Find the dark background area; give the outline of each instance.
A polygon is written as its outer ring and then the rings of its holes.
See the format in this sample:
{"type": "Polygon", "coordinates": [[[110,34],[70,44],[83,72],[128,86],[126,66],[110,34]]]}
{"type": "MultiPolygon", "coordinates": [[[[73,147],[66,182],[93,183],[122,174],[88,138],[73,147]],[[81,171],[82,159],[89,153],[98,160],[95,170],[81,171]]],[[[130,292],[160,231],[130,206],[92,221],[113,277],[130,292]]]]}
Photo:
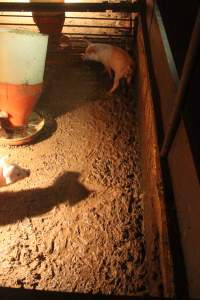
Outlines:
{"type": "Polygon", "coordinates": [[[157,1],[162,17],[165,28],[169,41],[170,46],[173,54],[176,66],[179,76],[181,75],[185,57],[189,43],[192,31],[197,14],[198,11],[199,1],[195,0],[187,1],[189,0],[177,0],[173,1],[165,0],[157,0],[157,1]]]}
{"type": "MultiPolygon", "coordinates": [[[[157,2],[159,7],[169,42],[179,77],[180,78],[182,73],[184,62],[189,44],[192,32],[198,12],[199,1],[195,0],[190,1],[186,0],[178,0],[174,1],[164,0],[158,0],[157,2]]],[[[190,143],[197,172],[200,179],[200,119],[199,115],[200,109],[200,94],[199,90],[200,80],[200,46],[195,59],[195,61],[190,79],[188,83],[183,110],[183,117],[190,143]]]]}

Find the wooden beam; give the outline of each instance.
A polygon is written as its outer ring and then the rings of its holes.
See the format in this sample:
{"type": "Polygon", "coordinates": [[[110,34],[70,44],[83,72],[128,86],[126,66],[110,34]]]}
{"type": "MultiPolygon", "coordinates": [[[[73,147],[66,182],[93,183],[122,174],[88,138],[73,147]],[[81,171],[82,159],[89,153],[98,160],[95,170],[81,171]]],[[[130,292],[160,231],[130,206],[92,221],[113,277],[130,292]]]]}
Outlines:
{"type": "Polygon", "coordinates": [[[90,3],[92,2],[84,3],[26,3],[20,2],[22,3],[11,2],[5,3],[7,2],[1,2],[0,5],[0,11],[49,11],[70,12],[103,12],[107,10],[110,10],[114,12],[137,12],[140,10],[140,6],[138,2],[131,3],[127,1],[121,1],[117,3],[108,3],[108,1],[103,1],[105,2],[97,3],[90,3]]]}

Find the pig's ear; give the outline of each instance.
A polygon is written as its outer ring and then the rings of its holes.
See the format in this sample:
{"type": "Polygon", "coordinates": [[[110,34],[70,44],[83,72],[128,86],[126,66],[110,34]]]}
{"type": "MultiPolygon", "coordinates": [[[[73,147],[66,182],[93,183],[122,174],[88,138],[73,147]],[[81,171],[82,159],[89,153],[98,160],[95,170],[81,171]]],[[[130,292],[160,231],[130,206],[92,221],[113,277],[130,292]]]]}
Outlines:
{"type": "Polygon", "coordinates": [[[6,161],[8,157],[8,155],[6,155],[0,158],[0,166],[3,167],[6,163],[6,161]]]}
{"type": "Polygon", "coordinates": [[[8,118],[8,113],[4,111],[0,111],[0,118],[5,118],[3,119],[8,118]]]}
{"type": "Polygon", "coordinates": [[[82,53],[80,54],[82,59],[84,60],[85,58],[85,53],[82,53]]]}
{"type": "Polygon", "coordinates": [[[91,48],[90,46],[87,50],[87,54],[92,54],[96,53],[96,49],[95,48],[91,46],[91,48]]]}
{"type": "Polygon", "coordinates": [[[11,178],[7,177],[5,179],[6,181],[6,185],[8,185],[12,183],[12,182],[11,178]]]}

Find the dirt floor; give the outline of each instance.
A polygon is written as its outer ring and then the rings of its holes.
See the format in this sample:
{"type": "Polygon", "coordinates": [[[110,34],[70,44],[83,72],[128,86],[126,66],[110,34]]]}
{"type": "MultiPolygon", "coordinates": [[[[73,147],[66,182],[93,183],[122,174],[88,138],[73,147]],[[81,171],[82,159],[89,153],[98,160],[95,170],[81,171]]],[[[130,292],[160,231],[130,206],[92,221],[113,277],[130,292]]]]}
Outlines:
{"type": "Polygon", "coordinates": [[[0,155],[10,154],[9,160],[31,170],[30,176],[12,185],[1,188],[0,195],[0,287],[21,287],[35,289],[74,292],[137,295],[143,295],[147,293],[145,261],[145,246],[143,232],[143,211],[138,152],[134,89],[127,92],[122,86],[111,98],[107,93],[112,83],[103,71],[102,66],[92,62],[82,62],[78,53],[71,47],[56,53],[51,52],[48,56],[43,94],[36,109],[46,117],[46,126],[41,136],[32,145],[16,146],[0,145],[0,155]]]}

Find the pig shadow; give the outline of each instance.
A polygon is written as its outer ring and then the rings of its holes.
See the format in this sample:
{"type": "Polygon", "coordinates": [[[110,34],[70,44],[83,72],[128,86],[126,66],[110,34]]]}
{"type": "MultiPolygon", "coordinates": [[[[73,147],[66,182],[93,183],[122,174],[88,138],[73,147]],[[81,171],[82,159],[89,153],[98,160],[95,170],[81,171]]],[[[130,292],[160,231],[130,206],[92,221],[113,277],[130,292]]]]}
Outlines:
{"type": "Polygon", "coordinates": [[[57,205],[61,203],[65,203],[70,206],[74,206],[81,201],[87,198],[92,192],[87,189],[84,185],[79,182],[80,173],[76,172],[66,172],[58,177],[55,181],[54,184],[46,188],[39,188],[14,192],[0,192],[0,225],[12,224],[22,220],[27,217],[29,218],[31,217],[38,216],[47,212],[57,205]]]}

